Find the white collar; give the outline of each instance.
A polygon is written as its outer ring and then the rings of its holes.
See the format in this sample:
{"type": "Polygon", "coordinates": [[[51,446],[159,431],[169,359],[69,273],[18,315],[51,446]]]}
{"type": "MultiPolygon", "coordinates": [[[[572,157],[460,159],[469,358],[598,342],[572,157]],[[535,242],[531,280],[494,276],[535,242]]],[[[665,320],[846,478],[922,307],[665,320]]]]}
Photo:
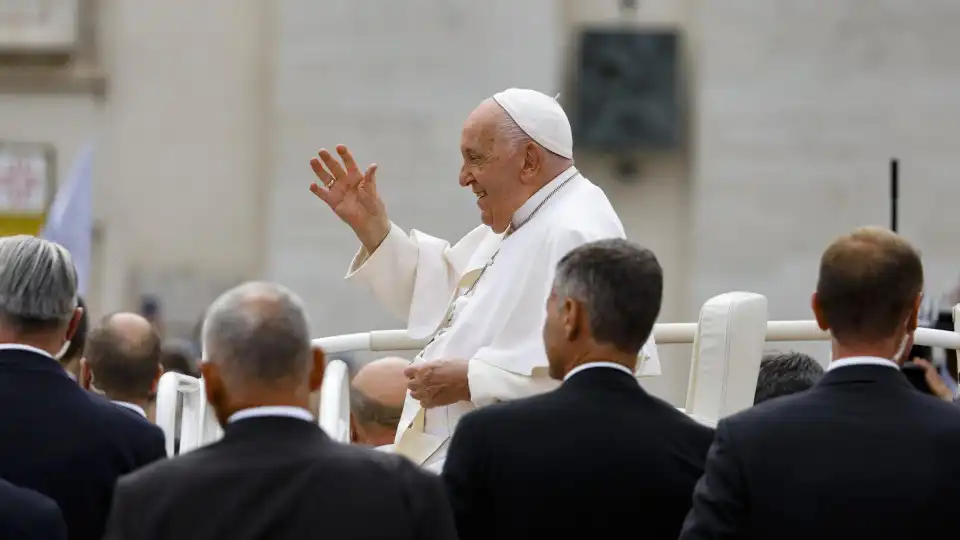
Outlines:
{"type": "Polygon", "coordinates": [[[22,344],[0,344],[0,351],[5,350],[19,350],[31,352],[45,356],[51,359],[56,360],[50,353],[39,348],[33,346],[22,344]]]}
{"type": "Polygon", "coordinates": [[[119,401],[115,400],[111,402],[116,405],[133,411],[141,415],[142,417],[147,418],[146,411],[140,406],[136,404],[124,401],[119,401]]]}
{"type": "Polygon", "coordinates": [[[848,357],[832,361],[828,366],[826,371],[837,369],[850,366],[867,365],[875,365],[888,367],[899,370],[899,366],[891,360],[877,357],[848,357]]]}
{"type": "Polygon", "coordinates": [[[521,225],[528,219],[537,208],[543,202],[566,181],[578,172],[575,166],[571,166],[541,188],[530,197],[514,214],[511,221],[514,227],[521,225]]]}
{"type": "Polygon", "coordinates": [[[564,381],[568,380],[574,375],[588,369],[597,368],[607,368],[619,370],[635,378],[635,374],[628,368],[620,364],[612,362],[591,362],[576,367],[566,374],[564,381]]]}
{"type": "Polygon", "coordinates": [[[383,452],[392,453],[394,452],[394,445],[392,444],[386,444],[388,445],[383,445],[374,447],[375,450],[383,452]]]}
{"type": "Polygon", "coordinates": [[[228,418],[228,423],[230,423],[245,419],[260,417],[287,417],[296,418],[310,422],[314,422],[314,416],[308,411],[299,407],[283,406],[263,406],[244,409],[235,413],[228,418]]]}

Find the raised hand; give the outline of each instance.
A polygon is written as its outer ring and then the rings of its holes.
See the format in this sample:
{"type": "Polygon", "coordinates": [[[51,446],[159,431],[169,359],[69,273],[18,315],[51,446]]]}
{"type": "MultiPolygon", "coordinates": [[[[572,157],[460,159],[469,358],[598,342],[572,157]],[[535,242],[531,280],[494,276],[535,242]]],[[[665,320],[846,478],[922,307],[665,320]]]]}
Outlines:
{"type": "Polygon", "coordinates": [[[387,235],[391,226],[383,203],[377,192],[376,185],[376,164],[371,165],[362,174],[349,150],[345,145],[337,145],[336,150],[343,162],[342,165],[327,149],[321,149],[318,154],[320,158],[312,158],[309,163],[320,183],[313,183],[309,186],[311,192],[326,203],[334,212],[340,218],[352,228],[363,245],[371,252],[375,250],[387,235]]]}

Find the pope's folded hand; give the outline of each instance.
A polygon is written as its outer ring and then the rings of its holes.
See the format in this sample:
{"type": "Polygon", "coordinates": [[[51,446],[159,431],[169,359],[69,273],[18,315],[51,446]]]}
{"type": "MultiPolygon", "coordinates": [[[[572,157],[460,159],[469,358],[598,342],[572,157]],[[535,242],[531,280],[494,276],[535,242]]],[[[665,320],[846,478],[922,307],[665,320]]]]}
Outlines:
{"type": "Polygon", "coordinates": [[[404,373],[408,380],[407,385],[412,397],[420,402],[424,408],[430,408],[449,405],[457,402],[470,400],[470,393],[467,374],[470,361],[462,359],[447,359],[421,363],[408,367],[404,373]]]}

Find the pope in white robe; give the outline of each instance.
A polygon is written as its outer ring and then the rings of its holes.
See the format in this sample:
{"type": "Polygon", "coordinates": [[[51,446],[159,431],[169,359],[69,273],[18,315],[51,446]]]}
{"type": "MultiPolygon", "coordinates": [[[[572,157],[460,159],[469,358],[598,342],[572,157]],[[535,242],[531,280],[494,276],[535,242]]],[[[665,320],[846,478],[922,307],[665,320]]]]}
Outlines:
{"type": "MultiPolygon", "coordinates": [[[[459,419],[473,408],[548,391],[558,386],[548,375],[542,332],[546,306],[557,262],[576,246],[600,239],[625,236],[622,224],[602,190],[584,177],[573,164],[571,126],[557,100],[533,90],[509,89],[483,102],[469,117],[462,133],[460,183],[475,195],[483,223],[454,245],[414,229],[408,234],[387,219],[384,206],[376,192],[376,164],[361,174],[347,148],[337,147],[343,166],[325,149],[310,163],[320,182],[310,189],[354,229],[362,245],[348,271],[347,280],[364,284],[394,314],[406,321],[411,338],[433,338],[407,368],[408,391],[393,450],[428,468],[440,471],[448,442],[459,419]]],[[[638,364],[638,375],[660,375],[658,356],[651,337],[638,364]]]]}

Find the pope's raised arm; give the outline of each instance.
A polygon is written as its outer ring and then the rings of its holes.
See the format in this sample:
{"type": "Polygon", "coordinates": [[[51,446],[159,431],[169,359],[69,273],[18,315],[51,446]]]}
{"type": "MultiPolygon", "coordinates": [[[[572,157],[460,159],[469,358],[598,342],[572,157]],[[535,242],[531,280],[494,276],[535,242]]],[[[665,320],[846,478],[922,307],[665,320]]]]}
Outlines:
{"type": "Polygon", "coordinates": [[[320,150],[318,158],[311,159],[311,166],[319,181],[310,186],[311,191],[330,206],[341,219],[352,228],[361,244],[346,276],[348,280],[363,282],[392,314],[408,322],[408,328],[415,337],[425,337],[436,329],[456,287],[459,276],[482,241],[489,236],[490,230],[484,226],[478,227],[452,247],[447,241],[414,230],[408,235],[388,219],[385,206],[376,189],[376,163],[370,166],[362,175],[349,149],[343,145],[337,145],[337,151],[343,161],[343,165],[325,149],[320,150]]]}

